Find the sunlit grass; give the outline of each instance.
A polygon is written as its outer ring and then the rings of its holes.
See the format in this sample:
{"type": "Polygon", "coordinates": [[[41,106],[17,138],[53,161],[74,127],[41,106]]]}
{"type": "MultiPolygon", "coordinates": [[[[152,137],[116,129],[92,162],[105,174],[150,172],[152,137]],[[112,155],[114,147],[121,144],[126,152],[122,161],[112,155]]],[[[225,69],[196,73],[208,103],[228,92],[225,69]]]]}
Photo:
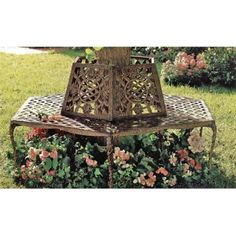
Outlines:
{"type": "MultiPolygon", "coordinates": [[[[10,145],[8,132],[10,119],[26,99],[31,96],[52,94],[64,92],[66,88],[72,63],[77,54],[76,52],[68,50],[63,53],[55,52],[55,53],[31,55],[13,55],[0,53],[0,187],[15,187],[13,180],[6,171],[5,166],[8,162],[5,156],[6,151],[10,149],[10,145]]],[[[219,167],[228,178],[232,179],[236,177],[236,90],[219,87],[192,88],[188,87],[174,87],[168,86],[162,83],[162,88],[164,93],[175,95],[179,95],[196,98],[204,100],[210,109],[216,121],[218,129],[217,141],[216,145],[214,158],[219,165],[219,167]]],[[[210,130],[205,129],[204,134],[205,134],[207,147],[209,147],[211,134],[210,130]]],[[[23,133],[23,129],[19,129],[18,136],[23,133]]],[[[160,64],[158,68],[160,71],[160,64]]]]}

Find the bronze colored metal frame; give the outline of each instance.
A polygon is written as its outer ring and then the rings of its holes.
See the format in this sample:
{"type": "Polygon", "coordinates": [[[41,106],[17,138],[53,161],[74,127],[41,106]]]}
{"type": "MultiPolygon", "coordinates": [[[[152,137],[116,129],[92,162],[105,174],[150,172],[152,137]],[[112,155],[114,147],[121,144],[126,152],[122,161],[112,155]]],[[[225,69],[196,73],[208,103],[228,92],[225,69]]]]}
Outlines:
{"type": "Polygon", "coordinates": [[[153,58],[140,56],[130,56],[129,48],[115,48],[104,50],[98,53],[98,60],[91,63],[82,63],[87,62],[85,58],[77,58],[72,66],[70,77],[65,96],[62,108],[62,115],[73,117],[83,117],[99,119],[104,119],[110,121],[117,119],[130,118],[138,118],[152,116],[166,116],[166,110],[159,78],[153,58]]]}

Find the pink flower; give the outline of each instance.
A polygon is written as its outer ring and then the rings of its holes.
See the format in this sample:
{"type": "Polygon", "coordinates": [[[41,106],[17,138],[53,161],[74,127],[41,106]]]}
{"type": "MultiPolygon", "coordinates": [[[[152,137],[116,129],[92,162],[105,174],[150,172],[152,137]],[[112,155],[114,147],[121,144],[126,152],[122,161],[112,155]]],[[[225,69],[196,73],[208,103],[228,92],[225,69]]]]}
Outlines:
{"type": "Polygon", "coordinates": [[[36,149],[32,147],[30,147],[29,152],[28,152],[31,160],[35,160],[37,155],[36,149]]]}
{"type": "Polygon", "coordinates": [[[191,59],[190,62],[190,64],[193,68],[196,64],[196,63],[195,59],[191,59]]]}
{"type": "Polygon", "coordinates": [[[31,163],[29,160],[26,160],[26,167],[29,167],[31,163]]]}
{"type": "Polygon", "coordinates": [[[188,71],[187,75],[190,76],[192,75],[192,72],[190,71],[188,71]]]}
{"type": "Polygon", "coordinates": [[[54,149],[51,153],[50,151],[50,156],[52,159],[56,159],[58,157],[58,153],[57,150],[54,149]]]}
{"type": "Polygon", "coordinates": [[[197,61],[196,67],[200,69],[204,68],[205,67],[205,63],[201,60],[202,61],[197,61]]]}
{"type": "Polygon", "coordinates": [[[43,149],[40,155],[41,162],[42,161],[43,161],[49,156],[49,152],[47,152],[47,151],[43,149]]]}
{"type": "Polygon", "coordinates": [[[148,173],[148,178],[146,180],[146,185],[149,187],[153,187],[156,181],[156,174],[155,176],[153,172],[149,172],[151,173],[148,173]]]}
{"type": "Polygon", "coordinates": [[[97,161],[95,161],[93,160],[88,157],[86,157],[86,162],[88,166],[95,167],[97,166],[97,161]]]}
{"type": "Polygon", "coordinates": [[[190,165],[195,166],[195,162],[196,163],[194,159],[190,158],[188,161],[190,165]]]}
{"type": "Polygon", "coordinates": [[[130,154],[124,150],[120,150],[120,149],[119,147],[115,147],[114,151],[113,158],[121,161],[125,161],[124,162],[129,160],[130,158],[130,154]]]}
{"type": "Polygon", "coordinates": [[[26,166],[24,165],[22,165],[21,168],[21,172],[24,172],[26,170],[26,166]]]}
{"type": "Polygon", "coordinates": [[[51,176],[56,176],[56,171],[54,170],[50,170],[46,173],[51,176]]]}
{"type": "Polygon", "coordinates": [[[177,66],[177,68],[181,70],[184,70],[189,66],[185,63],[178,63],[177,66]]]}
{"type": "Polygon", "coordinates": [[[202,169],[202,165],[200,163],[196,163],[195,168],[195,170],[199,170],[202,169]]]}
{"type": "Polygon", "coordinates": [[[158,174],[164,174],[162,175],[166,176],[170,173],[163,167],[161,167],[157,169],[156,172],[158,174]]]}

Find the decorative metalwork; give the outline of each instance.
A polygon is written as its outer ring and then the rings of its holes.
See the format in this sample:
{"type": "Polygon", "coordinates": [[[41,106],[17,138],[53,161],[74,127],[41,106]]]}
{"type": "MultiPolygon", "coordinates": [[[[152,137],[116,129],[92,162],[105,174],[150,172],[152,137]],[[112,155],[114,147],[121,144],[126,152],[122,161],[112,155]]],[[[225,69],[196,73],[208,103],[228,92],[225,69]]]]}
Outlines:
{"type": "Polygon", "coordinates": [[[147,117],[139,119],[125,119],[113,121],[112,123],[108,121],[81,117],[72,118],[64,116],[59,120],[48,120],[47,122],[43,122],[37,115],[37,113],[44,112],[50,115],[60,113],[65,95],[59,94],[58,95],[54,95],[39,97],[32,97],[27,100],[11,120],[12,124],[46,128],[47,129],[58,129],[81,135],[108,137],[111,133],[114,136],[124,136],[142,134],[150,132],[155,132],[166,129],[176,129],[202,127],[211,127],[215,122],[205,103],[201,100],[179,96],[167,95],[164,94],[164,100],[167,110],[167,117],[147,117]]]}
{"type": "Polygon", "coordinates": [[[130,57],[130,48],[116,48],[112,49],[101,50],[98,54],[97,64],[81,64],[82,59],[76,61],[72,67],[71,74],[61,114],[73,117],[84,117],[100,119],[113,120],[123,118],[136,118],[146,116],[166,116],[166,111],[162,91],[155,64],[147,57],[130,57]]]}

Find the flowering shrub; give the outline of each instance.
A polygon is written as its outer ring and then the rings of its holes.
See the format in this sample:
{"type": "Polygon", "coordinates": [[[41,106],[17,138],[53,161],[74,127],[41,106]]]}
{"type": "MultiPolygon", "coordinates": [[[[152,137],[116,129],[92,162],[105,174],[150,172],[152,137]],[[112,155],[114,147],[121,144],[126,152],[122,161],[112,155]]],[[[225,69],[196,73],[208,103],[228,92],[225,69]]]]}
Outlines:
{"type": "MultiPolygon", "coordinates": [[[[198,130],[181,130],[183,131],[170,133],[166,131],[162,134],[150,134],[121,138],[119,147],[114,147],[113,160],[113,180],[115,188],[133,188],[186,187],[203,186],[208,175],[207,156],[204,150],[204,140],[199,134],[198,130]]],[[[44,187],[51,188],[106,188],[108,180],[108,162],[106,158],[106,148],[87,138],[76,137],[69,134],[55,132],[51,135],[47,130],[33,129],[27,136],[26,140],[18,144],[18,167],[14,172],[16,181],[28,187],[40,188],[44,187]]]]}
{"type": "Polygon", "coordinates": [[[204,83],[209,83],[207,67],[208,69],[204,56],[204,54],[198,54],[195,58],[194,54],[190,55],[189,55],[185,52],[181,52],[177,54],[177,55],[174,62],[168,61],[164,63],[162,67],[161,76],[167,84],[172,85],[182,85],[187,84],[192,86],[195,85],[200,85],[204,83]]]}

